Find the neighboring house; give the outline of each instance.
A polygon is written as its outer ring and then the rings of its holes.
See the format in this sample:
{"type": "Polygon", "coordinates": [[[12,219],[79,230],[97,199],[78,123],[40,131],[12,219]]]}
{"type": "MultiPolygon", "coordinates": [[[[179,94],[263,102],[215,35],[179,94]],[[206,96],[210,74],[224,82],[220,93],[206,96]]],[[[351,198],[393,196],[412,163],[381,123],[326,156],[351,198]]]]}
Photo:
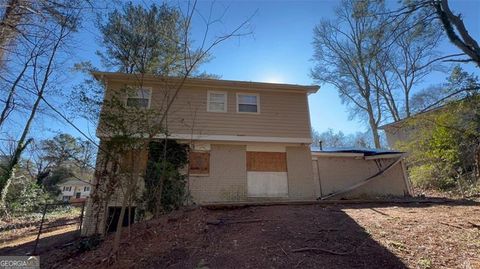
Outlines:
{"type": "Polygon", "coordinates": [[[425,111],[400,120],[395,122],[389,123],[378,128],[384,130],[386,135],[388,146],[393,149],[398,149],[400,143],[405,143],[411,141],[418,130],[422,128],[429,128],[426,125],[426,121],[421,121],[419,127],[411,123],[410,120],[433,116],[437,113],[441,113],[444,109],[448,107],[448,103],[447,105],[442,106],[431,109],[425,111]]]}
{"type": "Polygon", "coordinates": [[[69,178],[64,181],[58,184],[57,185],[61,192],[59,195],[58,199],[64,202],[78,202],[85,201],[90,195],[92,186],[91,186],[90,182],[82,180],[75,178],[69,178]]]}
{"type": "MultiPolygon", "coordinates": [[[[382,195],[400,195],[409,194],[400,159],[404,155],[396,153],[373,157],[367,160],[364,153],[348,154],[321,151],[311,152],[311,127],[308,103],[308,95],[318,92],[319,86],[310,86],[192,78],[187,79],[171,108],[168,118],[170,139],[174,139],[178,142],[192,145],[190,157],[188,188],[194,202],[199,204],[248,202],[253,201],[283,201],[314,200],[340,190],[352,182],[364,180],[391,164],[399,166],[395,169],[389,169],[388,173],[397,173],[393,189],[389,189],[389,182],[371,182],[367,187],[369,194],[382,195]],[[342,180],[349,182],[332,188],[325,185],[322,191],[322,184],[333,185],[342,180]],[[369,162],[366,166],[359,165],[349,166],[352,162],[356,164],[364,161],[369,162]],[[330,170],[334,172],[326,174],[330,170]]],[[[143,77],[142,86],[132,95],[123,95],[123,103],[127,106],[131,105],[159,109],[164,103],[165,89],[160,78],[148,75],[143,77]]],[[[119,73],[93,72],[95,78],[101,81],[106,89],[105,96],[106,100],[128,86],[135,85],[137,76],[119,73]]],[[[108,214],[117,214],[123,200],[117,197],[108,202],[108,214]]],[[[96,132],[101,144],[113,135],[104,131],[101,123],[96,132]]],[[[93,222],[92,209],[87,208],[86,224],[93,222]]],[[[139,161],[144,160],[148,157],[143,153],[134,157],[139,161]]],[[[87,226],[84,235],[94,232],[87,226]]],[[[100,227],[105,226],[105,219],[101,219],[100,227]]],[[[103,157],[100,150],[97,160],[103,157]]]]}

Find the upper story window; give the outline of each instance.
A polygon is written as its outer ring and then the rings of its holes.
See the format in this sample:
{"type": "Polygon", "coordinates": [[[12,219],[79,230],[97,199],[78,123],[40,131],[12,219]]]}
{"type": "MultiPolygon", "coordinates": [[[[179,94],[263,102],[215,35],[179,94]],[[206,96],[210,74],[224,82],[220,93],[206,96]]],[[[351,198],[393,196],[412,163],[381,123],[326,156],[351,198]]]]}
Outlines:
{"type": "Polygon", "coordinates": [[[149,108],[150,106],[151,94],[151,89],[145,88],[142,88],[138,89],[134,89],[128,92],[128,94],[126,102],[127,107],[142,108],[149,108]]]}
{"type": "Polygon", "coordinates": [[[85,186],[84,188],[84,192],[86,192],[90,191],[90,187],[89,186],[85,186]]]}
{"type": "Polygon", "coordinates": [[[207,110],[209,112],[227,112],[227,93],[225,92],[212,91],[208,91],[207,110]]]}
{"type": "Polygon", "coordinates": [[[63,189],[63,191],[71,191],[72,187],[70,186],[64,186],[63,189]]]}
{"type": "Polygon", "coordinates": [[[258,113],[260,112],[259,103],[259,95],[257,94],[253,94],[237,93],[237,112],[244,113],[258,113]]]}

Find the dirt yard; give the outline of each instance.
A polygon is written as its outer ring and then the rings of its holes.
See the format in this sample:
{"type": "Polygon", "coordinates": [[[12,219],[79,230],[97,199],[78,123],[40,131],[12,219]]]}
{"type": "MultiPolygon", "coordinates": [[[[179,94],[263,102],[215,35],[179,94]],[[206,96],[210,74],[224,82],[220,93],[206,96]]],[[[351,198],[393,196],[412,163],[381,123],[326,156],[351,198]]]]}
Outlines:
{"type": "Polygon", "coordinates": [[[75,255],[71,258],[59,261],[46,254],[41,256],[42,268],[236,268],[480,268],[480,203],[454,203],[442,204],[413,203],[409,204],[305,205],[264,206],[233,209],[211,210],[202,208],[185,212],[176,212],[157,220],[135,224],[129,236],[127,229],[117,261],[113,262],[109,257],[111,237],[95,250],[75,255]]]}

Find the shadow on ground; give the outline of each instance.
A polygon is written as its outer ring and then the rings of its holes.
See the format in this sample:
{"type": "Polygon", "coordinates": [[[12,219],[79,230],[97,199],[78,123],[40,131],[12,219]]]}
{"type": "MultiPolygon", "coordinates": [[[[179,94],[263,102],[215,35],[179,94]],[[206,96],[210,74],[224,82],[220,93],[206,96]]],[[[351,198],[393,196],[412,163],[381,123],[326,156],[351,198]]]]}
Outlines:
{"type": "MultiPolygon", "coordinates": [[[[49,236],[44,236],[40,238],[37,248],[36,255],[40,255],[40,260],[42,267],[48,265],[42,260],[43,256],[48,257],[48,264],[51,261],[59,261],[64,260],[70,257],[75,254],[77,247],[74,243],[80,239],[80,233],[77,229],[76,231],[66,231],[66,232],[49,236]]],[[[0,256],[10,256],[29,255],[33,255],[35,245],[35,241],[31,241],[26,243],[12,247],[8,247],[0,249],[0,256]]]]}
{"type": "Polygon", "coordinates": [[[366,231],[344,212],[337,208],[333,208],[314,206],[273,206],[269,207],[256,207],[217,212],[215,225],[208,225],[207,229],[198,241],[192,242],[185,238],[170,249],[157,252],[134,266],[138,268],[196,268],[204,266],[210,268],[407,268],[397,257],[371,238],[368,232],[366,231]],[[243,220],[262,220],[257,222],[237,222],[243,220]]]}
{"type": "MultiPolygon", "coordinates": [[[[204,208],[186,211],[178,211],[154,220],[134,224],[130,229],[126,229],[116,260],[111,260],[112,235],[108,236],[100,247],[92,251],[81,253],[72,247],[52,247],[53,251],[41,253],[42,268],[235,268],[407,268],[400,258],[372,238],[371,233],[378,237],[383,233],[387,235],[399,229],[416,227],[419,223],[411,221],[432,210],[427,207],[439,206],[445,214],[452,211],[449,207],[462,206],[473,209],[467,212],[476,212],[480,203],[466,200],[440,200],[430,201],[425,199],[421,201],[362,203],[320,203],[312,204],[256,206],[246,205],[234,208],[212,210],[204,208]],[[372,218],[371,226],[364,226],[377,231],[367,231],[345,212],[351,209],[372,209],[363,212],[362,220],[372,218]],[[390,217],[384,212],[387,207],[395,211],[394,207],[405,208],[420,208],[413,213],[408,209],[406,214],[413,214],[403,224],[402,219],[390,217]],[[383,223],[375,221],[380,217],[391,219],[402,228],[377,226],[383,223]]],[[[449,226],[442,227],[456,229],[449,226]]]]}

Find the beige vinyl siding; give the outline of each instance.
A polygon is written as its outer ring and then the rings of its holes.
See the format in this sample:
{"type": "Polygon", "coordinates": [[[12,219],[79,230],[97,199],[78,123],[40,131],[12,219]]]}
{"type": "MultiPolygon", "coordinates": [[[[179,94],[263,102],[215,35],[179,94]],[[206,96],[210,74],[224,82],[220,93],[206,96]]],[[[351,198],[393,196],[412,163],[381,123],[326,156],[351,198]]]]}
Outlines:
{"type": "MultiPolygon", "coordinates": [[[[227,104],[228,108],[226,113],[207,112],[207,97],[208,90],[221,90],[216,88],[190,86],[180,91],[171,109],[168,119],[168,126],[170,133],[179,134],[192,134],[191,125],[195,126],[193,133],[203,135],[261,136],[266,137],[310,138],[309,116],[306,92],[296,91],[274,91],[266,90],[226,89],[227,95],[227,104]],[[258,114],[237,113],[237,103],[236,96],[238,92],[258,94],[261,100],[258,114]]],[[[159,110],[166,105],[163,99],[165,92],[160,85],[144,85],[152,88],[151,108],[159,110]]],[[[109,91],[125,87],[125,83],[113,82],[108,82],[109,91]]],[[[111,95],[107,92],[107,98],[111,95]]]]}

